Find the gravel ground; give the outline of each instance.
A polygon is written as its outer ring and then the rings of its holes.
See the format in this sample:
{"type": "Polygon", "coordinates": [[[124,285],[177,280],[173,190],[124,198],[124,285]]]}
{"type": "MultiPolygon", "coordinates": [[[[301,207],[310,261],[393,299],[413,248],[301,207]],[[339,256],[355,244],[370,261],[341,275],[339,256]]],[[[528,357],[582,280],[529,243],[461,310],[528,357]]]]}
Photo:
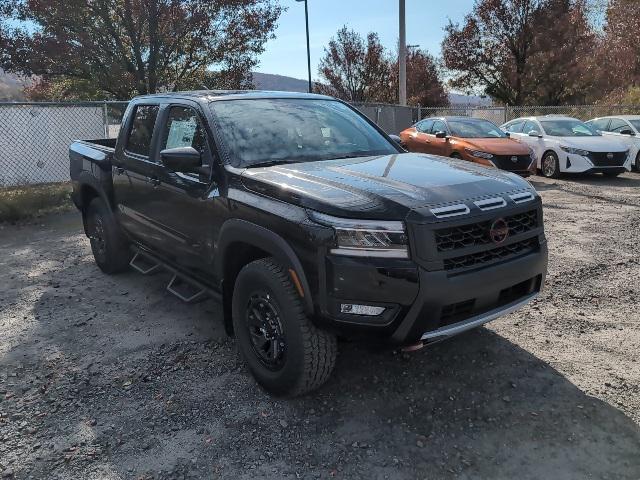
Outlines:
{"type": "Polygon", "coordinates": [[[533,180],[544,198],[547,233],[550,246],[550,270],[544,294],[532,305],[472,332],[412,354],[373,353],[356,344],[342,344],[334,377],[316,394],[292,400],[273,400],[257,387],[239,359],[233,342],[224,337],[219,305],[210,300],[190,307],[164,291],[166,276],[143,277],[134,273],[105,277],[94,264],[76,212],[47,217],[34,223],[0,228],[0,472],[5,478],[115,479],[120,478],[399,478],[640,479],[640,174],[625,174],[620,178],[578,177],[557,181],[533,180]]]}

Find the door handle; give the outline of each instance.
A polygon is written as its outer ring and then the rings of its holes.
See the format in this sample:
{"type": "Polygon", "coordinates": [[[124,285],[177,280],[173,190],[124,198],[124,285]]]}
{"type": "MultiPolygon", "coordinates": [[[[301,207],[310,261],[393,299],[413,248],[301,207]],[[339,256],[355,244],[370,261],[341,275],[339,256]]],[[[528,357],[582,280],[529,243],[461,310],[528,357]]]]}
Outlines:
{"type": "Polygon", "coordinates": [[[148,177],[148,181],[155,187],[155,186],[159,186],[161,182],[159,178],[155,177],[148,177]]]}
{"type": "Polygon", "coordinates": [[[125,170],[123,167],[114,167],[115,173],[118,175],[120,175],[124,174],[125,170]]]}

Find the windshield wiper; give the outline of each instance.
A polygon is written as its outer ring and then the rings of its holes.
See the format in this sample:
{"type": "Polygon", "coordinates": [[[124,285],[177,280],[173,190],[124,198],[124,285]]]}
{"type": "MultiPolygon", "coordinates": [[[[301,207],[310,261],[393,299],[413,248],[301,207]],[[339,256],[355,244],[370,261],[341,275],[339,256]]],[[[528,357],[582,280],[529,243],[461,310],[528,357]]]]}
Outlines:
{"type": "Polygon", "coordinates": [[[294,163],[300,163],[300,160],[271,160],[252,164],[245,168],[264,167],[274,166],[294,163]]]}

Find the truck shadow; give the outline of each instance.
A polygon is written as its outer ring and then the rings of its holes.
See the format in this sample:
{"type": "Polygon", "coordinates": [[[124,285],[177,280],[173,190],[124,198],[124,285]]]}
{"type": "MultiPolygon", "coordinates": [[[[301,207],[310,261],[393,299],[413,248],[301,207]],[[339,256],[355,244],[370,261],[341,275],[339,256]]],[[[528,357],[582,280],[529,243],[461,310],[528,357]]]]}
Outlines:
{"type": "MultiPolygon", "coordinates": [[[[97,471],[123,476],[197,474],[201,468],[239,479],[250,470],[252,477],[278,474],[380,478],[454,478],[577,478],[588,477],[637,478],[640,468],[640,428],[616,407],[588,394],[540,358],[488,329],[480,329],[412,354],[372,353],[362,345],[343,342],[333,378],[321,390],[301,398],[285,400],[270,398],[253,381],[239,359],[232,341],[225,338],[219,305],[212,301],[189,306],[163,292],[164,276],[143,277],[133,272],[111,278],[99,273],[84,248],[77,261],[44,267],[36,280],[42,291],[27,310],[35,324],[14,348],[0,357],[0,370],[19,371],[15,385],[28,382],[33,388],[19,395],[21,413],[38,427],[34,435],[47,449],[21,451],[14,469],[16,476],[60,474],[71,471],[84,478],[97,471]],[[75,455],[63,462],[71,448],[75,455]]],[[[36,263],[46,245],[36,243],[31,253],[7,265],[12,276],[36,263]]],[[[75,236],[59,243],[57,249],[70,255],[80,240],[75,236]]],[[[18,404],[3,402],[3,408],[11,414],[18,404]]],[[[8,435],[27,435],[18,431],[11,423],[8,435]]],[[[18,302],[19,292],[3,292],[18,302]]]]}

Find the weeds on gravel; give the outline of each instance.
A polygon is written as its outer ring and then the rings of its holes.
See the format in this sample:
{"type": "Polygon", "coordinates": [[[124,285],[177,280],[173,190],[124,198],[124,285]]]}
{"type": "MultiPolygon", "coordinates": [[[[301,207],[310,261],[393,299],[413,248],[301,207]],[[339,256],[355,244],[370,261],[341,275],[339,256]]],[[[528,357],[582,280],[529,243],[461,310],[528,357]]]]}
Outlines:
{"type": "Polygon", "coordinates": [[[0,222],[12,222],[38,216],[43,214],[66,210],[72,208],[72,203],[70,199],[71,185],[68,181],[64,183],[56,183],[7,187],[0,188],[0,222]]]}

